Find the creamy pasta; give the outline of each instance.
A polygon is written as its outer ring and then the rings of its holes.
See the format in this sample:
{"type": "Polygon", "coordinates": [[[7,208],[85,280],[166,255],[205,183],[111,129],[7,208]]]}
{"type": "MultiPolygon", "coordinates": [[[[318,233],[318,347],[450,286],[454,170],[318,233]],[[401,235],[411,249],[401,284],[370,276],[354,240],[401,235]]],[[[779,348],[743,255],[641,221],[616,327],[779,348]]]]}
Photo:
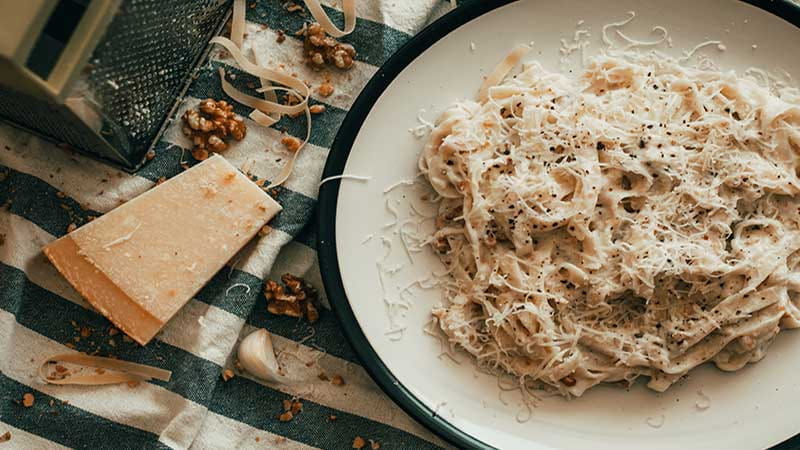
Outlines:
{"type": "Polygon", "coordinates": [[[631,382],[639,376],[648,377],[648,387],[662,392],[691,369],[709,360],[728,372],[759,360],[781,329],[800,327],[800,159],[800,102],[797,97],[778,94],[732,72],[685,68],[674,60],[655,54],[595,57],[580,76],[571,78],[531,64],[487,90],[481,101],[457,101],[440,116],[424,148],[418,166],[441,198],[435,233],[429,241],[449,271],[445,280],[446,304],[432,311],[450,342],[474,356],[483,368],[516,376],[522,386],[549,387],[565,395],[578,396],[601,382],[631,382]]]}

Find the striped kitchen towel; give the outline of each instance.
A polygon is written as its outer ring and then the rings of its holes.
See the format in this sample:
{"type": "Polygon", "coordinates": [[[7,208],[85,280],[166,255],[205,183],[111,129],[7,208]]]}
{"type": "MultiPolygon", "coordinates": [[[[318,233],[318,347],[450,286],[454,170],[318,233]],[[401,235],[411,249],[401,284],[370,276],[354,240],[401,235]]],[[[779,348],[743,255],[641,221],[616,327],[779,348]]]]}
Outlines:
{"type": "MultiPolygon", "coordinates": [[[[350,105],[380,64],[432,17],[448,10],[452,3],[438,0],[360,0],[356,31],[343,39],[358,49],[357,63],[348,72],[310,70],[301,60],[302,41],[292,35],[311,17],[305,12],[287,12],[281,0],[248,1],[245,50],[251,49],[272,67],[282,65],[315,88],[329,77],[336,90],[330,97],[312,99],[325,105],[327,111],[315,117],[311,139],[288,182],[271,193],[285,209],[270,223],[274,231],[250,244],[165,326],[164,330],[147,346],[142,348],[112,328],[107,320],[91,308],[41,255],[41,246],[151,188],[159,179],[172,177],[195,163],[176,120],[156,147],[156,156],[135,174],[125,173],[6,126],[0,126],[0,396],[0,437],[10,432],[9,448],[233,448],[244,447],[289,448],[350,448],[356,436],[385,448],[430,448],[444,445],[395,406],[371,381],[342,334],[332,313],[324,309],[317,324],[267,314],[262,291],[264,281],[287,272],[300,275],[321,289],[316,261],[313,216],[318,184],[329,147],[350,105]],[[52,386],[37,380],[37,368],[47,356],[72,351],[98,353],[172,370],[172,381],[104,386],[52,386]],[[239,338],[260,327],[270,330],[282,364],[295,382],[289,386],[261,382],[234,369],[232,352],[239,338]],[[278,421],[284,399],[302,402],[302,412],[289,422],[278,421]],[[238,375],[225,382],[220,375],[228,367],[238,375]],[[21,401],[26,394],[33,394],[33,404],[21,401]],[[280,32],[286,32],[287,40],[278,42],[280,32]],[[344,383],[330,381],[339,376],[344,383]]],[[[249,122],[247,139],[228,148],[223,156],[243,170],[266,180],[276,173],[289,155],[279,142],[284,133],[303,138],[305,129],[304,119],[285,118],[268,129],[249,122]]],[[[256,81],[239,71],[225,53],[215,50],[189,91],[177,118],[204,97],[231,100],[221,91],[216,68],[222,66],[233,76],[232,83],[245,91],[256,81]]],[[[341,24],[340,2],[325,0],[329,15],[341,24]]],[[[246,117],[247,107],[236,110],[246,117]]]]}

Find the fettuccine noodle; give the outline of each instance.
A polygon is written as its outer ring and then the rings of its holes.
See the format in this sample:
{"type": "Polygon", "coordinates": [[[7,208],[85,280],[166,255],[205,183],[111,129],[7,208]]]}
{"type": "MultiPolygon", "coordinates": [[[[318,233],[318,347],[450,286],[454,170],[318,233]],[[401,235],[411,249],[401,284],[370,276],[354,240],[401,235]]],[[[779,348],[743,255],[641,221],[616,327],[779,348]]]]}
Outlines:
{"type": "Polygon", "coordinates": [[[442,199],[432,244],[447,268],[446,305],[433,311],[449,341],[473,355],[484,369],[516,375],[521,385],[543,387],[576,397],[599,383],[649,378],[648,387],[662,392],[696,366],[708,361],[729,372],[761,359],[780,330],[800,326],[800,103],[797,96],[778,95],[735,73],[692,69],[656,53],[648,55],[617,54],[595,58],[577,80],[545,70],[537,64],[527,65],[520,74],[484,88],[478,101],[460,101],[440,116],[419,161],[420,169],[442,199]]]}

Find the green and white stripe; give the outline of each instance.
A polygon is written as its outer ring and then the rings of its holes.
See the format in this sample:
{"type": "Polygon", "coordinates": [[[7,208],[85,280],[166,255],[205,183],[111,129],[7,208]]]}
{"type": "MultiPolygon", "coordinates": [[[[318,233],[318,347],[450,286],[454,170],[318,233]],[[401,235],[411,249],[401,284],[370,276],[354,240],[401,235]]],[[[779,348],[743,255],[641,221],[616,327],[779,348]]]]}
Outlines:
{"type": "MultiPolygon", "coordinates": [[[[303,276],[321,288],[314,246],[313,217],[320,174],[337,129],[360,90],[382,62],[426,22],[439,0],[359,1],[357,31],[343,39],[357,47],[359,55],[352,71],[321,73],[309,69],[298,56],[303,43],[291,34],[309,17],[285,12],[280,0],[261,0],[247,10],[248,32],[245,47],[317,86],[328,76],[337,89],[330,98],[313,97],[311,102],[325,104],[327,111],[316,117],[310,144],[298,160],[295,175],[274,195],[285,209],[271,222],[274,232],[250,244],[193,299],[148,346],[143,347],[108,334],[109,322],[92,309],[41,255],[41,246],[64,234],[70,224],[80,225],[153,187],[158,179],[180,174],[182,161],[193,166],[189,145],[175,122],[157,146],[157,156],[135,174],[128,174],[5,126],[0,128],[0,206],[0,231],[6,238],[0,249],[0,432],[11,431],[13,448],[291,448],[349,448],[355,435],[380,442],[383,448],[435,448],[444,444],[403,413],[372,382],[344,338],[332,313],[324,308],[315,326],[286,317],[268,315],[261,292],[264,280],[289,272],[303,276]],[[63,344],[71,343],[77,351],[94,351],[173,370],[173,381],[114,386],[86,387],[45,385],[36,376],[38,366],[49,355],[72,351],[63,344]],[[257,327],[271,331],[279,358],[294,383],[286,386],[263,382],[243,375],[223,383],[219,373],[231,364],[237,341],[257,327]],[[305,409],[291,423],[277,421],[282,399],[299,398],[305,409]],[[322,372],[345,377],[345,386],[335,386],[317,377],[322,372]],[[73,323],[94,329],[90,336],[77,341],[73,323]],[[25,408],[18,401],[29,391],[37,398],[33,407],[25,408]],[[286,41],[278,45],[276,29],[287,33],[286,41]]],[[[278,142],[283,133],[304,137],[305,120],[285,118],[268,129],[249,122],[248,139],[226,150],[225,157],[237,166],[263,179],[275,174],[289,155],[278,142]]],[[[211,58],[191,87],[180,112],[205,97],[224,98],[215,68],[221,66],[236,77],[230,81],[244,91],[253,80],[214,51],[211,58]]],[[[342,20],[334,0],[323,1],[334,20],[342,20]]]]}

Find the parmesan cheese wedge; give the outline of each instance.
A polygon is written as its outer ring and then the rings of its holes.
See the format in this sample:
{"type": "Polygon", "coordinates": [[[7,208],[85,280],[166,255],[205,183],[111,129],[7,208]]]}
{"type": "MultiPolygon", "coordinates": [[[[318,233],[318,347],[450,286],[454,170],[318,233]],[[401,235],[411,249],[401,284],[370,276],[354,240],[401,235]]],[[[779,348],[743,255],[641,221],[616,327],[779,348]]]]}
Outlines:
{"type": "Polygon", "coordinates": [[[181,307],[199,291],[281,208],[270,196],[218,154],[44,247],[43,252],[55,266],[86,300],[118,327],[139,343],[145,345],[181,307]]]}

